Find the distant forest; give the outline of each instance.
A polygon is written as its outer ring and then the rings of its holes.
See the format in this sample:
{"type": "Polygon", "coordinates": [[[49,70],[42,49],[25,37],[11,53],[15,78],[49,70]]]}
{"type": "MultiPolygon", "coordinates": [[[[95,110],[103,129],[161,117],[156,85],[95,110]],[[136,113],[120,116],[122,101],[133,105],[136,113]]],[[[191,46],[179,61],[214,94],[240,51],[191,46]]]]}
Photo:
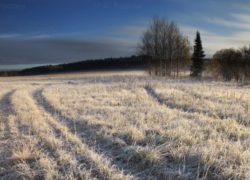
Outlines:
{"type": "Polygon", "coordinates": [[[18,76],[33,75],[46,74],[60,72],[80,71],[83,70],[94,70],[103,69],[116,68],[120,69],[133,68],[144,68],[148,67],[148,56],[144,55],[136,56],[134,55],[129,57],[109,58],[92,60],[88,60],[71,63],[55,65],[40,66],[38,67],[30,68],[19,71],[4,71],[0,72],[0,76],[18,76]]]}

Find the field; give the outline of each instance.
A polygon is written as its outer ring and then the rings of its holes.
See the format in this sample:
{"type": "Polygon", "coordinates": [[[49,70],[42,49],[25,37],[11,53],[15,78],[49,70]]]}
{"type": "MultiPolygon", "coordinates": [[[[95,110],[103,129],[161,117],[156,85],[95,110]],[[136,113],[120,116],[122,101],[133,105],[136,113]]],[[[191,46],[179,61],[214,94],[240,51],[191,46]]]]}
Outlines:
{"type": "Polygon", "coordinates": [[[99,73],[85,74],[80,73],[24,77],[0,78],[0,179],[108,179],[115,180],[144,179],[148,180],[163,179],[250,179],[250,87],[231,83],[208,81],[159,79],[149,77],[139,72],[103,73],[101,78],[99,73]]]}

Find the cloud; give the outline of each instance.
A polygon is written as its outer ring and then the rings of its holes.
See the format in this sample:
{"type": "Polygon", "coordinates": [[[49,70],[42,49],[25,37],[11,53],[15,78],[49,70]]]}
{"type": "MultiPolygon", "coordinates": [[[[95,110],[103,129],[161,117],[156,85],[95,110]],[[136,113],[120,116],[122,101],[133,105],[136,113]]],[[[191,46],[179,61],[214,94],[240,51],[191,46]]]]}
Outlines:
{"type": "Polygon", "coordinates": [[[208,57],[212,57],[213,54],[217,51],[222,49],[231,48],[235,48],[237,49],[243,46],[244,45],[248,45],[250,42],[249,40],[240,36],[241,35],[240,33],[232,36],[201,36],[203,44],[203,46],[205,50],[208,57]]]}
{"type": "Polygon", "coordinates": [[[196,36],[196,31],[198,30],[200,32],[203,46],[206,56],[207,57],[212,57],[212,56],[217,49],[215,48],[219,48],[221,47],[216,47],[210,43],[210,37],[218,36],[215,33],[202,29],[182,24],[180,26],[180,30],[182,31],[184,35],[187,35],[191,44],[191,46],[193,46],[193,42],[196,36]]]}
{"type": "Polygon", "coordinates": [[[180,26],[180,30],[185,34],[189,36],[195,36],[197,31],[198,31],[203,35],[211,36],[215,36],[216,34],[207,30],[202,29],[197,27],[198,28],[190,26],[189,26],[182,24],[180,26]]]}
{"type": "Polygon", "coordinates": [[[132,20],[129,25],[117,26],[113,26],[109,28],[109,33],[107,34],[115,37],[119,36],[117,37],[135,38],[137,39],[140,38],[145,30],[147,30],[148,27],[151,19],[150,20],[146,18],[140,18],[136,20],[132,20]]]}
{"type": "Polygon", "coordinates": [[[215,24],[222,26],[232,27],[238,29],[250,30],[250,24],[248,24],[244,22],[237,22],[230,20],[226,20],[221,18],[217,18],[215,17],[213,18],[206,18],[205,20],[210,23],[215,24]]]}
{"type": "Polygon", "coordinates": [[[83,36],[85,34],[82,32],[66,32],[50,30],[43,30],[39,31],[33,31],[29,33],[23,34],[23,38],[28,39],[45,38],[55,38],[53,39],[58,38],[79,38],[83,36]]]}
{"type": "Polygon", "coordinates": [[[231,16],[239,20],[240,21],[250,23],[250,15],[248,14],[231,14],[231,16]]]}
{"type": "Polygon", "coordinates": [[[239,31],[235,33],[231,36],[234,38],[238,38],[242,40],[247,41],[250,43],[250,39],[248,39],[250,36],[250,31],[239,31]]]}
{"type": "Polygon", "coordinates": [[[126,26],[122,27],[117,27],[113,28],[113,30],[110,34],[114,36],[119,36],[133,38],[138,38],[142,36],[142,34],[146,29],[146,27],[142,26],[126,26]]]}
{"type": "Polygon", "coordinates": [[[31,39],[44,38],[52,38],[53,36],[46,34],[42,34],[40,35],[33,36],[29,37],[31,36],[26,37],[26,39],[31,39]]]}
{"type": "Polygon", "coordinates": [[[241,3],[233,3],[231,6],[234,8],[240,9],[241,11],[245,11],[249,12],[250,10],[250,4],[248,3],[243,3],[245,4],[241,3]]]}
{"type": "Polygon", "coordinates": [[[62,40],[52,39],[35,39],[31,40],[23,39],[15,40],[17,39],[0,39],[0,65],[26,64],[34,64],[57,63],[66,63],[89,59],[93,59],[111,57],[129,56],[135,54],[136,48],[137,43],[133,41],[117,39],[113,38],[104,38],[102,39],[94,39],[70,40],[66,39],[62,40]]]}
{"type": "Polygon", "coordinates": [[[18,37],[20,35],[18,34],[2,34],[1,33],[0,38],[9,38],[18,37]]]}
{"type": "MultiPolygon", "coordinates": [[[[242,29],[246,30],[250,30],[250,14],[248,13],[228,13],[228,17],[227,15],[226,18],[222,18],[214,16],[215,17],[211,17],[211,14],[210,16],[202,14],[199,14],[199,16],[197,19],[204,22],[204,21],[209,23],[211,24],[215,24],[221,26],[227,27],[231,27],[235,29],[239,29],[242,30],[242,29]]],[[[249,5],[249,9],[250,11],[250,7],[249,5]]]]}

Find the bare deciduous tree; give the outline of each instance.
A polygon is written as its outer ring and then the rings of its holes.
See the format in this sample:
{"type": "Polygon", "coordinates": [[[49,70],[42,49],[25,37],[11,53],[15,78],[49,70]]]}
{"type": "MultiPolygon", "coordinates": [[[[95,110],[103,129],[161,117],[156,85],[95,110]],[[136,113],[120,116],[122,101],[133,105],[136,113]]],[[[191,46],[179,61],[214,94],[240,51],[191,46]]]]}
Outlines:
{"type": "Polygon", "coordinates": [[[188,63],[190,46],[187,36],[186,38],[180,31],[178,26],[175,22],[166,20],[165,18],[160,19],[155,15],[152,20],[148,29],[144,32],[140,42],[138,46],[139,48],[139,54],[143,55],[147,55],[149,59],[149,74],[159,76],[169,76],[174,75],[174,77],[178,77],[181,69],[188,63]]]}

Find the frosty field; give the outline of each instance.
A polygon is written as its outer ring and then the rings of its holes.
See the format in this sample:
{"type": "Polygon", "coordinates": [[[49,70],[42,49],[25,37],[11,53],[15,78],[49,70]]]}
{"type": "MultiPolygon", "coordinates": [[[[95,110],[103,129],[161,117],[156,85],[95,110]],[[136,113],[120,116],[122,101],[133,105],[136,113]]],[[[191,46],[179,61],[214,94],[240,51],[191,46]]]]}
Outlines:
{"type": "Polygon", "coordinates": [[[97,74],[88,75],[79,73],[70,74],[5,78],[0,78],[0,179],[109,179],[113,180],[136,179],[154,180],[159,179],[250,179],[250,87],[237,84],[211,81],[178,80],[150,78],[142,73],[125,72],[121,75],[117,73],[108,73],[102,77],[97,74]]]}

